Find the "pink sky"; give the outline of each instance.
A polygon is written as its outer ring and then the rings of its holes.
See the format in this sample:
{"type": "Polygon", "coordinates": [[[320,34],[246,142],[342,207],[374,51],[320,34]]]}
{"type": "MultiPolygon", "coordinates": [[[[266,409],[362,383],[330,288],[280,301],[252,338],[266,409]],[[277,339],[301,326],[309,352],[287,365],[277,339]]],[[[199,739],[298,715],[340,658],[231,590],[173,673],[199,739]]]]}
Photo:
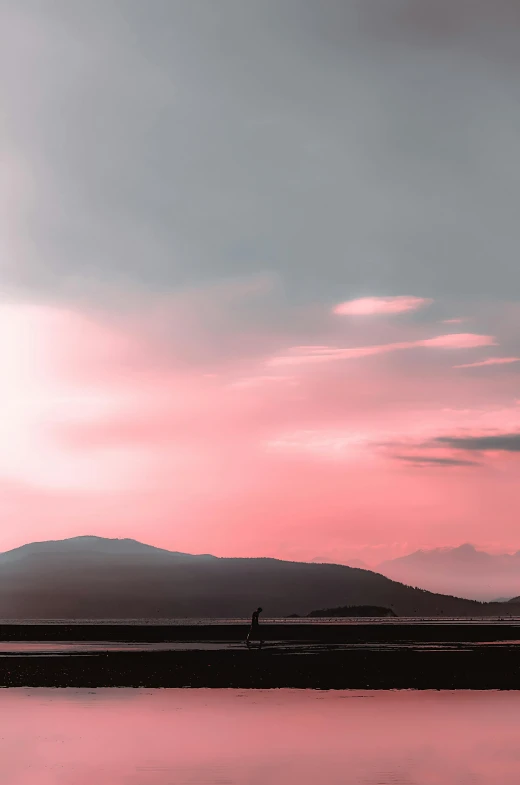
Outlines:
{"type": "Polygon", "coordinates": [[[276,279],[261,277],[190,290],[162,298],[126,297],[124,309],[93,310],[15,301],[0,304],[1,391],[0,510],[7,525],[0,534],[2,551],[26,542],[85,534],[134,538],[169,549],[234,556],[266,555],[289,559],[362,559],[372,564],[420,548],[471,542],[495,550],[520,548],[516,513],[520,496],[517,479],[520,456],[511,445],[462,446],[449,440],[520,433],[519,371],[512,343],[520,325],[520,307],[481,305],[460,324],[446,324],[457,304],[433,303],[420,297],[385,298],[381,309],[372,297],[370,309],[322,304],[288,307],[282,320],[274,308],[280,288],[276,279]],[[259,310],[272,321],[253,318],[259,310]],[[408,314],[410,302],[421,315],[408,314]]]}

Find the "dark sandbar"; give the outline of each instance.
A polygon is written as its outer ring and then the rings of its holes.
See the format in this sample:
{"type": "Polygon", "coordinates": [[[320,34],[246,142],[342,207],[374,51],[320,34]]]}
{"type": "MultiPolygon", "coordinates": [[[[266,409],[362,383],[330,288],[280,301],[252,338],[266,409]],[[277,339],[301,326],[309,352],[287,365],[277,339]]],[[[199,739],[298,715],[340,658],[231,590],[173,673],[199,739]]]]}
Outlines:
{"type": "Polygon", "coordinates": [[[421,627],[411,625],[354,625],[350,626],[322,625],[276,625],[263,627],[267,643],[265,649],[248,651],[242,644],[248,629],[242,625],[153,627],[73,625],[7,625],[0,630],[2,641],[43,641],[172,642],[172,651],[120,651],[48,655],[36,654],[9,654],[5,642],[3,648],[7,653],[0,657],[0,687],[150,687],[370,689],[520,689],[520,661],[519,628],[515,625],[440,625],[432,623],[421,627]],[[210,649],[197,648],[198,643],[215,643],[210,649]]]}

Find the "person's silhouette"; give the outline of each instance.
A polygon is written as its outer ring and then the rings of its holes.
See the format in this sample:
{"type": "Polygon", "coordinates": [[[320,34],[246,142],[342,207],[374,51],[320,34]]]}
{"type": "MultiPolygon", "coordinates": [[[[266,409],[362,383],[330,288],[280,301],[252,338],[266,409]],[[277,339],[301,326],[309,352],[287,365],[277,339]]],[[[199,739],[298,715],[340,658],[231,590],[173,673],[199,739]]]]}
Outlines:
{"type": "Polygon", "coordinates": [[[254,612],[253,611],[250,629],[246,639],[246,643],[248,648],[250,648],[250,643],[253,639],[259,641],[259,648],[261,648],[263,644],[260,628],[259,621],[259,615],[262,611],[262,607],[258,607],[254,612]]]}

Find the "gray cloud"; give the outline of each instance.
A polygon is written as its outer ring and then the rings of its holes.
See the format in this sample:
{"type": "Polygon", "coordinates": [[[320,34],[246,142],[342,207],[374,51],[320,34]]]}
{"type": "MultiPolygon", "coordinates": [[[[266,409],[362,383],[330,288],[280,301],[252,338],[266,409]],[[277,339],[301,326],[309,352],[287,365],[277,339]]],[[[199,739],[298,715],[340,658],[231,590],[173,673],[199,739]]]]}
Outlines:
{"type": "Polygon", "coordinates": [[[416,455],[397,455],[393,458],[411,464],[418,467],[424,467],[433,466],[450,468],[448,467],[456,467],[479,466],[480,464],[476,462],[467,460],[462,460],[446,458],[416,455]]]}
{"type": "Polygon", "coordinates": [[[516,433],[508,433],[486,436],[464,437],[440,437],[435,440],[436,444],[462,450],[471,451],[487,451],[520,452],[520,434],[516,433]]]}
{"type": "Polygon", "coordinates": [[[51,3],[5,0],[0,11],[0,87],[6,121],[0,145],[9,165],[0,196],[5,202],[2,255],[8,260],[2,276],[14,287],[45,297],[96,296],[103,287],[164,291],[220,278],[271,270],[279,274],[291,299],[335,302],[355,296],[404,294],[458,298],[507,297],[520,286],[520,269],[516,262],[520,228],[514,207],[520,198],[518,4],[509,0],[321,0],[219,0],[154,0],[148,4],[137,0],[57,0],[51,3]]]}

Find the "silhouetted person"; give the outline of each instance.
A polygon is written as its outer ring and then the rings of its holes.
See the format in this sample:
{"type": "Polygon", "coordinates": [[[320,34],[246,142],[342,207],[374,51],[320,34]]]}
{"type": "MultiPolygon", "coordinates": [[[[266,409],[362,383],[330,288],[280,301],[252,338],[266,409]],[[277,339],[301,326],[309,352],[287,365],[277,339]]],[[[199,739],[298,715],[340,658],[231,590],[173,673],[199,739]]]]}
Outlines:
{"type": "Polygon", "coordinates": [[[248,634],[246,640],[247,647],[250,648],[250,644],[251,640],[255,640],[259,641],[259,648],[262,648],[263,642],[261,635],[259,621],[259,615],[262,611],[262,607],[258,607],[256,611],[254,611],[252,615],[251,626],[248,634]]]}

